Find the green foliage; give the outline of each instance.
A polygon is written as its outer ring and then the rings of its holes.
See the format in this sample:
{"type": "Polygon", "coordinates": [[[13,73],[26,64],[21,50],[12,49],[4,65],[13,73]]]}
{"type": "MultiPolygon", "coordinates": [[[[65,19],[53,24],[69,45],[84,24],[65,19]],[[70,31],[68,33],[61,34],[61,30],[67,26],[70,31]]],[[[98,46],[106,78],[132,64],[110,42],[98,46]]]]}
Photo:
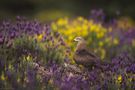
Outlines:
{"type": "Polygon", "coordinates": [[[42,41],[38,41],[34,38],[29,36],[23,36],[25,37],[15,39],[14,41],[13,50],[14,55],[13,56],[17,59],[15,60],[24,59],[28,61],[32,60],[33,61],[40,61],[44,63],[45,64],[46,64],[51,61],[53,61],[57,63],[59,63],[63,62],[64,56],[62,55],[64,50],[63,51],[63,47],[59,46],[57,49],[55,45],[52,45],[52,42],[48,40],[42,41]]]}

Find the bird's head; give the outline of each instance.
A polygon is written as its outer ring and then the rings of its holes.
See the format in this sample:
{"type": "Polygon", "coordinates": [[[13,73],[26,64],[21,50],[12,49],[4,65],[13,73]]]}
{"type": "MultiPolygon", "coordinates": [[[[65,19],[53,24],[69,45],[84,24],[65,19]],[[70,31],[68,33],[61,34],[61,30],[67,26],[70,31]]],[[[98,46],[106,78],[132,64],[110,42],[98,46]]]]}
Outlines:
{"type": "Polygon", "coordinates": [[[86,44],[85,40],[81,37],[77,37],[73,40],[76,42],[78,42],[76,49],[76,50],[81,49],[82,49],[86,48],[86,44]]]}
{"type": "Polygon", "coordinates": [[[73,40],[76,42],[84,41],[85,40],[81,37],[77,37],[73,40]]]}

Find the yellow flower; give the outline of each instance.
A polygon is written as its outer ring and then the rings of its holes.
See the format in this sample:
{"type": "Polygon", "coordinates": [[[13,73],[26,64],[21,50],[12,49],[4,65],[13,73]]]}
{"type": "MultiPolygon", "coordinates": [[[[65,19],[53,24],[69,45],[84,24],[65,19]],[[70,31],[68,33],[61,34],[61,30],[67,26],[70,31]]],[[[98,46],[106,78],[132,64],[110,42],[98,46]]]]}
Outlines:
{"type": "Polygon", "coordinates": [[[119,43],[118,39],[115,38],[113,41],[114,45],[118,45],[119,43]]]}
{"type": "Polygon", "coordinates": [[[106,51],[102,48],[100,49],[101,53],[101,59],[104,59],[106,54],[106,51]]]}
{"type": "Polygon", "coordinates": [[[99,43],[100,48],[101,47],[102,47],[104,43],[101,41],[99,43]]]}
{"type": "Polygon", "coordinates": [[[112,39],[112,37],[107,37],[106,39],[105,37],[105,42],[108,43],[110,43],[112,39]]]}
{"type": "MultiPolygon", "coordinates": [[[[72,35],[73,31],[72,33],[72,30],[66,30],[66,32],[62,32],[67,35],[72,35]]],[[[63,29],[63,31],[64,31],[64,30],[63,29]]]]}
{"type": "Polygon", "coordinates": [[[87,30],[83,30],[83,31],[79,33],[83,34],[80,36],[87,36],[88,33],[87,30]]]}
{"type": "Polygon", "coordinates": [[[37,36],[37,40],[40,41],[43,39],[43,35],[41,34],[37,36]]]}
{"type": "Polygon", "coordinates": [[[75,61],[73,60],[71,60],[71,64],[75,64],[75,61]]]}
{"type": "Polygon", "coordinates": [[[77,27],[76,28],[77,31],[79,31],[83,29],[79,26],[77,27]]]}
{"type": "Polygon", "coordinates": [[[88,28],[89,27],[85,24],[83,24],[82,27],[83,30],[87,30],[88,28]]]}
{"type": "Polygon", "coordinates": [[[73,38],[70,34],[69,39],[71,42],[73,39],[73,38]]]}
{"type": "Polygon", "coordinates": [[[84,24],[88,24],[88,20],[86,18],[84,21],[84,24]]]}
{"type": "Polygon", "coordinates": [[[29,62],[31,58],[29,54],[26,58],[29,62]]]}
{"type": "Polygon", "coordinates": [[[99,38],[99,39],[103,37],[104,35],[104,33],[102,32],[98,33],[97,34],[97,38],[99,38]]]}
{"type": "Polygon", "coordinates": [[[81,16],[77,18],[77,20],[82,21],[84,20],[83,17],[81,17],[81,16]]]}
{"type": "Polygon", "coordinates": [[[66,25],[68,23],[68,19],[66,18],[62,19],[64,18],[60,18],[57,22],[58,25],[61,26],[66,25]]]}
{"type": "Polygon", "coordinates": [[[13,68],[11,64],[9,64],[8,67],[10,69],[12,69],[13,68]]]}
{"type": "Polygon", "coordinates": [[[128,81],[131,82],[133,78],[128,78],[128,81]]]}
{"type": "Polygon", "coordinates": [[[120,74],[117,79],[117,82],[120,83],[122,82],[122,76],[120,74]]]}
{"type": "Polygon", "coordinates": [[[6,79],[3,72],[2,71],[1,80],[5,81],[4,80],[6,79]]]}
{"type": "Polygon", "coordinates": [[[54,23],[53,22],[51,26],[53,30],[57,30],[57,25],[54,23]]]}
{"type": "MultiPolygon", "coordinates": [[[[96,30],[96,27],[95,25],[91,25],[90,28],[90,30],[91,32],[96,30]]],[[[96,32],[97,32],[98,31],[96,31],[96,32]]]]}

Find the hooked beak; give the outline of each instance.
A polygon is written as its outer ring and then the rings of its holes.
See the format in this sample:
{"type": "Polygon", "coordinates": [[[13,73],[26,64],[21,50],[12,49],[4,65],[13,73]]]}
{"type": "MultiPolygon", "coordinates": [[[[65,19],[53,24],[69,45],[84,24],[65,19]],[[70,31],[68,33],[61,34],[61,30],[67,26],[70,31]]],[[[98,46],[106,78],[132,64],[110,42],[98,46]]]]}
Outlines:
{"type": "Polygon", "coordinates": [[[76,38],[72,41],[77,42],[76,38]]]}

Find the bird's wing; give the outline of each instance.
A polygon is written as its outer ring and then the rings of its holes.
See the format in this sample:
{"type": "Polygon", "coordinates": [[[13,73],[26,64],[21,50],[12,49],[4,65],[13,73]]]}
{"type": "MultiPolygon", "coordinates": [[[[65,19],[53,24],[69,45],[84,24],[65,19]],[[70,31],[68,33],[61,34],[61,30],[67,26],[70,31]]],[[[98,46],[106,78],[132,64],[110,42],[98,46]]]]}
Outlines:
{"type": "Polygon", "coordinates": [[[89,49],[81,49],[83,50],[79,50],[78,49],[77,54],[81,56],[93,58],[97,58],[97,56],[93,53],[89,51],[87,50],[89,49]]]}
{"type": "Polygon", "coordinates": [[[96,62],[98,58],[97,56],[90,52],[85,49],[81,50],[76,51],[74,58],[74,61],[75,59],[76,63],[81,64],[87,64],[85,65],[89,64],[92,64],[96,62]]]}

